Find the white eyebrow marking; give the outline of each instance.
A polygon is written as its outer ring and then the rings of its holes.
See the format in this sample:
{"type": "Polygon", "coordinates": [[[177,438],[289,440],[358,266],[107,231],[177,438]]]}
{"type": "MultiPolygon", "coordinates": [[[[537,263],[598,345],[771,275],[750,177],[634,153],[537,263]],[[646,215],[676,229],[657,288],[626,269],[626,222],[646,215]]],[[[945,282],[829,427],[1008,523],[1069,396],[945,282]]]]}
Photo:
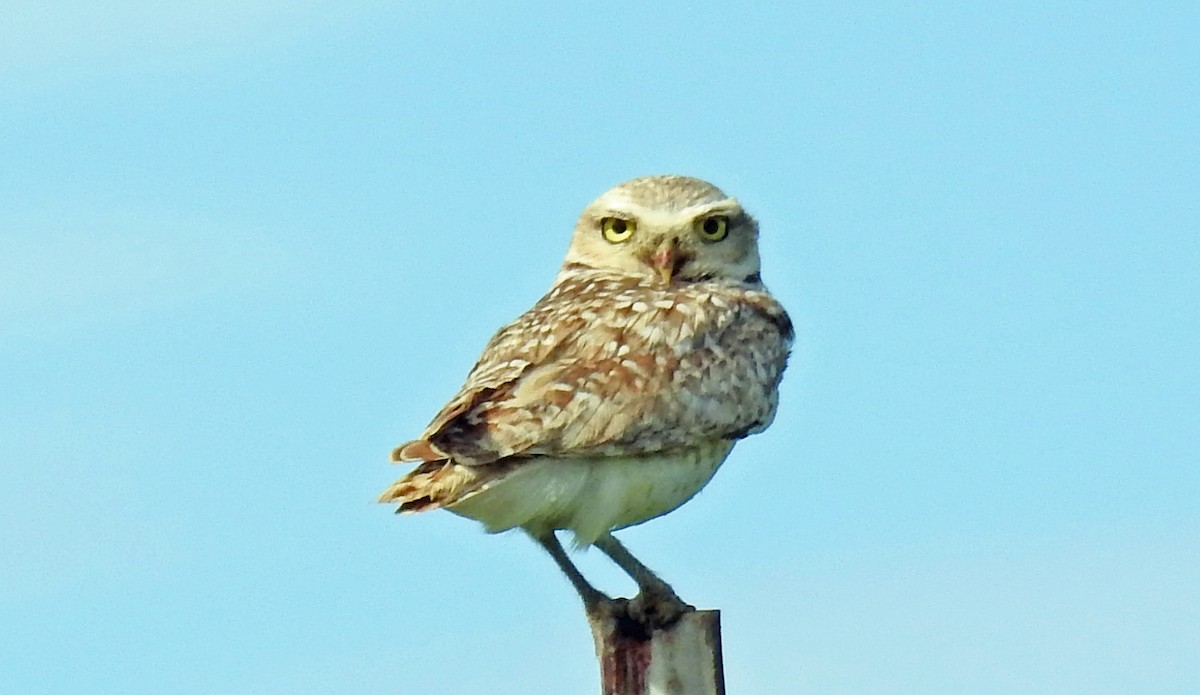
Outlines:
{"type": "Polygon", "coordinates": [[[626,195],[615,195],[602,201],[595,208],[599,216],[631,216],[640,222],[653,226],[664,227],[674,226],[683,222],[690,222],[698,217],[716,213],[733,214],[740,210],[740,206],[732,199],[694,205],[678,210],[671,210],[646,206],[631,200],[626,195]]]}

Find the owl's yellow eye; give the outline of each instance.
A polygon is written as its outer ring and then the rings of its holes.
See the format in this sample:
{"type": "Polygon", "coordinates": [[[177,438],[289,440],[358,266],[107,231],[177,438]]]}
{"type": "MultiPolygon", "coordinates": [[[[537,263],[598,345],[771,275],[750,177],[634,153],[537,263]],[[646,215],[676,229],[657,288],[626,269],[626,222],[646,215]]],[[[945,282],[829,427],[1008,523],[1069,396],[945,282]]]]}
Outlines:
{"type": "Polygon", "coordinates": [[[601,229],[603,237],[610,243],[621,243],[627,241],[634,233],[636,226],[635,221],[612,217],[606,217],[601,220],[601,229]]]}
{"type": "Polygon", "coordinates": [[[708,242],[718,242],[726,238],[728,234],[728,218],[723,216],[712,216],[697,221],[696,226],[696,230],[702,239],[708,242]]]}

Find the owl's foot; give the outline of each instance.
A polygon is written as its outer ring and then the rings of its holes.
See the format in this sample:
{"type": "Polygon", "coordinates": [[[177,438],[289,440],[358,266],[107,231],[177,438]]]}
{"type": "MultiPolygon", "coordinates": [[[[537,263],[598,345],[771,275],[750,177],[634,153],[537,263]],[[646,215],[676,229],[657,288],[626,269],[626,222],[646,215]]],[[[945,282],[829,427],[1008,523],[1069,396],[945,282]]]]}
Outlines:
{"type": "Polygon", "coordinates": [[[671,628],[686,614],[695,610],[692,606],[684,602],[672,593],[665,594],[656,592],[649,593],[642,591],[634,599],[616,598],[606,598],[585,605],[588,619],[594,630],[600,629],[604,634],[611,634],[638,641],[651,640],[653,633],[671,628]]]}
{"type": "Polygon", "coordinates": [[[612,623],[624,634],[647,636],[657,630],[668,628],[676,623],[682,616],[696,609],[681,600],[671,587],[633,557],[609,534],[597,541],[596,545],[613,559],[636,580],[640,592],[632,599],[612,598],[592,586],[571,562],[554,534],[550,532],[533,536],[548,552],[579,594],[590,622],[594,625],[612,623]]]}
{"type": "Polygon", "coordinates": [[[612,620],[622,624],[630,620],[629,599],[620,597],[614,598],[601,594],[596,600],[584,602],[586,615],[591,622],[612,620]]]}
{"type": "Polygon", "coordinates": [[[665,584],[661,587],[645,587],[627,604],[630,618],[641,624],[649,631],[668,628],[678,621],[684,614],[694,611],[695,607],[683,601],[665,584]]]}
{"type": "Polygon", "coordinates": [[[695,610],[694,607],[682,601],[669,585],[636,558],[609,532],[595,540],[595,545],[607,555],[637,583],[640,592],[628,604],[629,618],[650,630],[665,628],[675,623],[683,614],[695,610]]]}

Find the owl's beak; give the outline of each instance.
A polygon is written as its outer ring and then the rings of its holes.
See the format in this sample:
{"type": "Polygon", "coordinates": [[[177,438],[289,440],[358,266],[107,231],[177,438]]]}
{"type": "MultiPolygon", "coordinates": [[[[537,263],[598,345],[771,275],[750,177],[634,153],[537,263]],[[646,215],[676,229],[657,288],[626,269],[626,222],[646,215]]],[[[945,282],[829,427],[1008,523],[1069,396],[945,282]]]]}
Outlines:
{"type": "Polygon", "coordinates": [[[673,277],[677,269],[676,263],[678,255],[674,240],[664,241],[650,258],[650,265],[659,273],[663,280],[664,284],[670,285],[673,277]]]}

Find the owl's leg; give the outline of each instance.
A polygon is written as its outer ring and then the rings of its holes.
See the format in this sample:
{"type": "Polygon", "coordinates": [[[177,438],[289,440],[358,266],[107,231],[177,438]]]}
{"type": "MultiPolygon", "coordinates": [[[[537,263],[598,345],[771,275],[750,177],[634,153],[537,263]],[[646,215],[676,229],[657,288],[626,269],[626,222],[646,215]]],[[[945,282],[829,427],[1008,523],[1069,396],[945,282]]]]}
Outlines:
{"type": "Polygon", "coordinates": [[[653,626],[668,626],[685,613],[694,610],[694,607],[682,601],[670,586],[629,552],[611,533],[604,533],[593,544],[610,558],[636,582],[639,588],[639,593],[630,603],[629,607],[631,614],[645,624],[653,626]]]}
{"type": "Polygon", "coordinates": [[[645,592],[674,596],[674,592],[670,586],[645,565],[632,555],[628,549],[609,533],[604,533],[593,544],[611,559],[637,583],[640,591],[645,592]]]}
{"type": "Polygon", "coordinates": [[[590,615],[600,607],[612,603],[612,599],[592,586],[571,561],[553,531],[548,531],[543,534],[530,534],[548,553],[571,583],[584,603],[585,609],[590,615]]]}

